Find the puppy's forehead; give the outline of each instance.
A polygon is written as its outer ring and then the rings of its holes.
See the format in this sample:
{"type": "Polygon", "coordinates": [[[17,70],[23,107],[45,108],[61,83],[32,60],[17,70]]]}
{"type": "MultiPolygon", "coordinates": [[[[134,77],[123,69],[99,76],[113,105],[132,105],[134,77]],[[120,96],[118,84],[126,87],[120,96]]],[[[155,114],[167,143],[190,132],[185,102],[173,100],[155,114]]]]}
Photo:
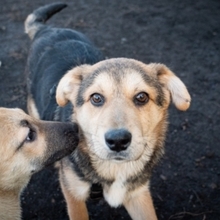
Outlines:
{"type": "Polygon", "coordinates": [[[138,62],[131,60],[127,61],[127,60],[116,60],[112,61],[102,61],[101,65],[97,65],[97,68],[93,69],[93,72],[83,81],[78,93],[77,102],[77,106],[81,106],[84,102],[83,96],[85,92],[91,89],[97,90],[96,92],[104,90],[107,91],[118,91],[122,89],[126,89],[132,91],[139,91],[146,87],[151,88],[151,90],[154,90],[158,105],[162,105],[163,100],[160,98],[163,97],[163,94],[162,86],[156,78],[156,74],[153,74],[142,67],[138,62]]]}
{"type": "Polygon", "coordinates": [[[94,76],[96,77],[100,75],[105,73],[109,75],[109,77],[112,77],[116,82],[120,82],[124,81],[125,77],[128,75],[134,74],[138,74],[146,83],[150,83],[151,84],[153,80],[153,77],[149,75],[148,74],[144,68],[135,61],[131,60],[122,60],[124,59],[114,60],[115,59],[108,61],[100,63],[103,65],[98,66],[98,67],[94,72],[94,76]]]}
{"type": "Polygon", "coordinates": [[[102,93],[106,95],[112,95],[117,93],[117,95],[122,94],[129,94],[133,95],[134,92],[142,90],[149,86],[143,79],[142,75],[138,72],[134,70],[130,69],[124,69],[121,71],[116,72],[107,71],[103,71],[98,74],[94,79],[93,83],[86,89],[85,94],[87,94],[95,92],[102,93]]]}
{"type": "Polygon", "coordinates": [[[26,127],[28,126],[24,124],[28,121],[33,121],[30,116],[24,113],[23,110],[19,109],[12,109],[0,108],[0,123],[5,126],[3,127],[2,125],[0,128],[1,129],[9,127],[11,128],[16,127],[26,127]]]}
{"type": "Polygon", "coordinates": [[[18,119],[22,118],[22,115],[24,115],[23,111],[19,109],[12,109],[0,108],[0,118],[1,122],[5,122],[8,121],[8,122],[20,120],[18,119]]]}

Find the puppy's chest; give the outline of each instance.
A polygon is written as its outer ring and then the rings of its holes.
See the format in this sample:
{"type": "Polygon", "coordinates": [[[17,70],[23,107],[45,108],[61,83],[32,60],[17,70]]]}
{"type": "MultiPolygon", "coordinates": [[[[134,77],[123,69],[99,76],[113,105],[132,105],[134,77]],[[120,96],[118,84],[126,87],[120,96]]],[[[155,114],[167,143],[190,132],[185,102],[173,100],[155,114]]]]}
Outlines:
{"type": "Polygon", "coordinates": [[[128,190],[124,181],[118,180],[116,180],[110,184],[104,183],[92,184],[90,190],[90,199],[99,199],[103,197],[103,196],[110,205],[116,207],[122,204],[123,201],[125,197],[127,190],[128,190]]]}
{"type": "Polygon", "coordinates": [[[128,188],[128,184],[125,179],[118,178],[111,184],[110,185],[106,184],[103,187],[103,194],[106,201],[113,207],[117,207],[121,205],[125,199],[128,192],[129,186],[128,188]]]}
{"type": "Polygon", "coordinates": [[[73,165],[74,170],[77,176],[83,181],[87,182],[91,185],[89,194],[91,199],[98,199],[102,197],[103,196],[110,205],[116,207],[119,205],[121,205],[126,193],[128,189],[127,184],[125,177],[119,177],[115,176],[113,177],[111,173],[111,179],[107,178],[109,171],[110,170],[105,170],[106,172],[104,176],[99,174],[90,161],[88,157],[86,160],[85,158],[82,160],[81,156],[75,154],[73,158],[72,156],[70,159],[73,165]]]}
{"type": "Polygon", "coordinates": [[[74,168],[75,173],[81,181],[87,182],[90,186],[90,199],[98,199],[103,195],[105,199],[112,207],[116,207],[122,204],[127,195],[137,187],[147,182],[149,178],[148,173],[143,171],[141,175],[128,167],[121,166],[116,164],[106,163],[105,162],[97,164],[92,163],[89,157],[78,152],[73,155],[70,159],[73,165],[73,170],[74,168]]]}
{"type": "Polygon", "coordinates": [[[99,199],[103,197],[104,195],[105,200],[113,207],[117,207],[121,205],[125,199],[128,192],[128,190],[126,182],[119,179],[116,180],[110,184],[103,183],[101,184],[92,184],[91,188],[90,189],[90,199],[99,199]]]}

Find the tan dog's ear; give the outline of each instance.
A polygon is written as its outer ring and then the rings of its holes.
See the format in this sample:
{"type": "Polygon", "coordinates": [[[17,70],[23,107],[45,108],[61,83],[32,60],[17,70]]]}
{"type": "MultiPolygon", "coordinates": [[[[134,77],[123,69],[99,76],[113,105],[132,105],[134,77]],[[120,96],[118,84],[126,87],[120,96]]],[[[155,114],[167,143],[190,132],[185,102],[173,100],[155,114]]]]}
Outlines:
{"type": "Polygon", "coordinates": [[[59,106],[63,107],[64,106],[71,100],[74,100],[80,85],[84,77],[88,71],[87,70],[89,69],[90,65],[83,65],[74,68],[66,73],[61,79],[58,85],[56,92],[56,100],[59,106]]]}
{"type": "Polygon", "coordinates": [[[188,109],[190,105],[191,99],[191,98],[186,87],[182,81],[172,72],[169,68],[162,64],[150,64],[151,68],[152,68],[157,71],[156,72],[160,82],[164,84],[170,92],[172,100],[176,107],[180,110],[184,111],[188,109]]]}

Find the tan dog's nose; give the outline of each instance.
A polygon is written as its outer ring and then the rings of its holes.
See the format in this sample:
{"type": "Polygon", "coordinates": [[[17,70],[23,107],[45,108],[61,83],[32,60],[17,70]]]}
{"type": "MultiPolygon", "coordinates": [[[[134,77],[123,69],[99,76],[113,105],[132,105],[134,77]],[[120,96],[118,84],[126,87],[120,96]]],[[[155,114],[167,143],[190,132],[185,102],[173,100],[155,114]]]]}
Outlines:
{"type": "Polygon", "coordinates": [[[130,132],[124,129],[115,129],[108,131],[105,135],[105,140],[107,145],[110,149],[110,150],[118,152],[126,150],[129,146],[131,142],[132,136],[130,132]]]}

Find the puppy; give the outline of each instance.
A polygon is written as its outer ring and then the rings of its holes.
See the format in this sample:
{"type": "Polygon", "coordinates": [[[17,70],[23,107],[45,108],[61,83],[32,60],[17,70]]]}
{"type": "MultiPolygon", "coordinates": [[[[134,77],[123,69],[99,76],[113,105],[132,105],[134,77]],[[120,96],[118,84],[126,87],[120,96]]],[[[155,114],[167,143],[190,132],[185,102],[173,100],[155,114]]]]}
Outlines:
{"type": "Polygon", "coordinates": [[[28,183],[32,175],[40,170],[69,154],[74,150],[78,142],[78,127],[73,123],[45,122],[32,118],[19,109],[12,109],[0,108],[0,188],[0,220],[18,220],[21,218],[20,197],[21,192],[28,183]]]}
{"type": "Polygon", "coordinates": [[[44,23],[52,14],[66,6],[60,3],[56,3],[38,9],[28,16],[25,23],[25,30],[33,41],[30,52],[27,67],[27,74],[29,74],[29,111],[36,117],[45,119],[77,122],[80,128],[80,144],[73,154],[61,160],[59,172],[61,188],[67,203],[68,213],[71,220],[85,220],[89,219],[85,201],[93,191],[93,186],[100,186],[106,201],[113,207],[124,205],[133,220],[157,219],[149,189],[150,179],[153,167],[158,161],[163,153],[163,148],[167,126],[167,110],[171,100],[179,110],[187,110],[190,104],[190,96],[183,82],[168,68],[164,65],[155,63],[145,64],[137,60],[122,58],[103,60],[98,50],[82,34],[72,30],[47,27],[44,23]]]}

